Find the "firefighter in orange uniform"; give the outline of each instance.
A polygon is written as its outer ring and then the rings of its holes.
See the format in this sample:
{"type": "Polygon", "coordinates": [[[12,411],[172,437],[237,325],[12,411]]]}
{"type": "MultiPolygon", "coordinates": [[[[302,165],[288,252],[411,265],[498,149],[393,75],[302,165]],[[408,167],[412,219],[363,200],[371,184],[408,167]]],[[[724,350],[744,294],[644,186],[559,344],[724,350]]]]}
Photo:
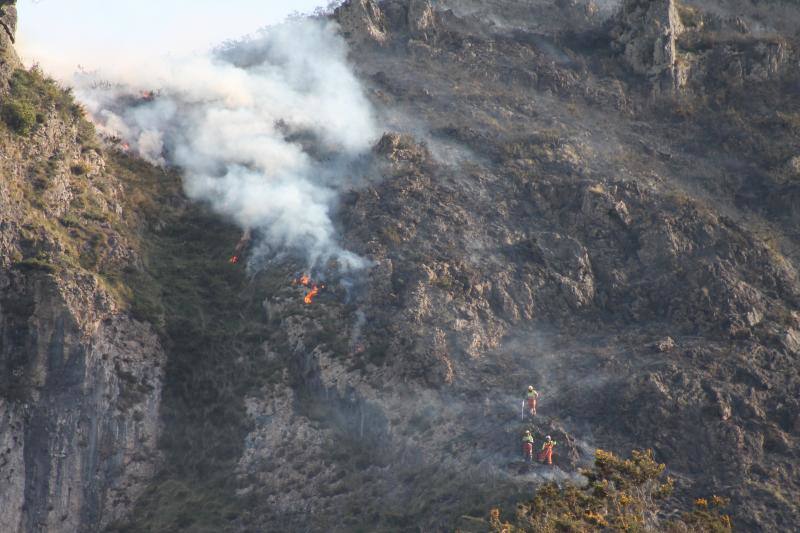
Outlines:
{"type": "Polygon", "coordinates": [[[530,430],[526,430],[522,440],[523,446],[523,454],[526,461],[533,462],[533,447],[534,439],[530,430]]]}
{"type": "Polygon", "coordinates": [[[539,455],[539,460],[543,463],[550,465],[552,465],[552,459],[553,449],[557,444],[557,442],[552,440],[550,435],[546,436],[546,437],[539,455]]]}
{"type": "Polygon", "coordinates": [[[536,414],[537,401],[540,394],[535,390],[534,390],[533,386],[529,386],[527,390],[526,400],[528,409],[531,416],[535,416],[536,414]]]}

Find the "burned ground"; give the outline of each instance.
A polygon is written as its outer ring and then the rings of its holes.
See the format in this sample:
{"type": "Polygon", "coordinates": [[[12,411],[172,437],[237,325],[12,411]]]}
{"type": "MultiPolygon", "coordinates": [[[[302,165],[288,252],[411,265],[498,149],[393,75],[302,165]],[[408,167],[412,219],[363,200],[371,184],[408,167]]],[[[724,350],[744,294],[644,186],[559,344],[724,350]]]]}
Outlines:
{"type": "MultiPolygon", "coordinates": [[[[704,72],[706,56],[685,58],[695,69],[681,88],[659,75],[637,73],[616,38],[648,39],[648,31],[626,33],[636,2],[615,14],[577,2],[524,7],[513,2],[482,3],[479,10],[430,10],[425,2],[348,2],[337,14],[351,43],[351,60],[388,128],[359,187],[344,196],[336,214],[346,247],[375,263],[366,273],[327,280],[335,288],[307,307],[297,289],[285,282],[300,265],[273,265],[252,278],[273,331],[261,349],[282,371],[281,377],[248,393],[245,403],[253,425],[237,468],[240,498],[252,505],[231,515],[230,529],[392,530],[447,529],[462,514],[482,514],[493,504],[511,505],[544,479],[572,479],[597,447],[620,450],[651,447],[677,480],[678,498],[718,494],[731,498],[735,524],[744,529],[782,529],[798,521],[796,458],[800,286],[796,269],[797,173],[790,164],[798,150],[795,75],[781,63],[757,80],[742,70],[704,72]],[[548,432],[561,442],[560,467],[552,471],[519,466],[518,437],[530,423],[519,422],[520,391],[531,382],[542,390],[541,416],[532,426],[539,441],[548,432]],[[539,24],[509,23],[509,13],[536,11],[539,24]]],[[[723,43],[716,61],[748,53],[723,43]]],[[[794,36],[786,35],[783,61],[796,56],[794,36]]]]}

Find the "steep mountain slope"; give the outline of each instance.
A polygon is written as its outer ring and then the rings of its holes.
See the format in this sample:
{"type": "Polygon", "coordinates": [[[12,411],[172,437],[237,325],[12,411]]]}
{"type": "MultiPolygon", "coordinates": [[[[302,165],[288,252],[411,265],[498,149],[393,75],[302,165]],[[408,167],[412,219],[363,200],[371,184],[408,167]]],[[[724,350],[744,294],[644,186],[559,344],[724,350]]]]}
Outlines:
{"type": "MultiPolygon", "coordinates": [[[[484,14],[433,13],[424,2],[352,2],[338,12],[353,47],[352,59],[393,128],[411,136],[385,136],[375,151],[388,163],[382,182],[345,200],[340,217],[351,248],[377,261],[355,304],[365,316],[363,354],[322,346],[304,363],[303,376],[326,402],[336,390],[341,401],[355,395],[356,412],[379,411],[365,422],[388,465],[375,458],[366,484],[389,513],[400,513],[407,522],[435,527],[439,509],[462,509],[490,483],[524,486],[529,479],[504,470],[513,456],[520,425],[514,422],[514,398],[527,382],[541,383],[547,397],[538,433],[557,433],[572,461],[581,461],[581,446],[654,447],[690,495],[721,491],[733,497],[739,525],[749,528],[787,527],[797,521],[796,492],[798,277],[794,266],[797,178],[792,161],[797,152],[796,108],[796,37],[728,30],[729,21],[677,3],[626,3],[616,18],[557,31],[534,33],[523,27],[488,26],[484,14]],[[392,476],[407,471],[429,474],[407,493],[392,476]],[[695,18],[694,29],[668,25],[674,17],[695,18]],[[412,471],[408,456],[425,466],[412,471]]],[[[268,486],[287,478],[281,467],[260,480],[268,486]]],[[[317,344],[301,338],[293,347],[297,358],[317,344]]],[[[499,15],[519,7],[509,1],[485,9],[499,15]]],[[[319,478],[325,486],[338,478],[333,472],[319,478]]],[[[295,330],[296,317],[286,317],[283,326],[295,330]]]]}
{"type": "MultiPolygon", "coordinates": [[[[452,530],[464,514],[483,516],[495,504],[507,510],[545,480],[572,481],[600,447],[621,452],[650,447],[676,480],[675,504],[715,493],[731,499],[734,525],[743,530],[788,530],[799,521],[800,282],[797,271],[800,192],[800,104],[797,25],[800,8],[784,2],[708,1],[486,1],[350,0],[333,14],[350,46],[350,59],[386,129],[333,214],[344,247],[373,262],[367,270],[343,273],[332,264],[310,273],[328,286],[310,305],[303,302],[307,289],[291,281],[306,264],[290,255],[248,267],[226,262],[240,233],[205,208],[187,203],[175,173],[159,170],[111,147],[99,148],[77,109],[36,72],[21,72],[10,55],[4,101],[1,262],[2,358],[7,371],[0,392],[2,476],[0,524],[12,531],[99,529],[119,531],[383,531],[452,530]],[[526,427],[559,440],[558,468],[528,467],[519,461],[519,436],[526,427]],[[533,423],[520,421],[520,396],[529,383],[542,391],[540,414],[533,423]],[[48,111],[30,121],[7,105],[13,101],[48,111]]],[[[286,134],[312,157],[323,157],[303,131],[286,134]]]]}

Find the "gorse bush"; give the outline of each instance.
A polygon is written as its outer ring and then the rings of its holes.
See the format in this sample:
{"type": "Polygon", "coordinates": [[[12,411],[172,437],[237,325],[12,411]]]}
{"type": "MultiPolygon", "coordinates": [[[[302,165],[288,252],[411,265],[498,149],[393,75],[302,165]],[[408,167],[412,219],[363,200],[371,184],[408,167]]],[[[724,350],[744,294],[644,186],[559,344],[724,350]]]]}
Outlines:
{"type": "Polygon", "coordinates": [[[30,102],[13,100],[4,104],[2,111],[2,117],[4,121],[12,130],[21,135],[26,135],[31,132],[37,122],[37,114],[34,106],[30,102]]]}
{"type": "Polygon", "coordinates": [[[662,518],[667,497],[673,492],[673,481],[664,475],[665,465],[656,462],[651,451],[634,451],[630,459],[623,459],[603,450],[597,450],[593,468],[581,472],[589,482],[582,487],[567,483],[561,486],[551,482],[538,489],[531,500],[518,504],[514,520],[503,520],[499,509],[491,509],[487,522],[491,531],[509,533],[570,531],[580,533],[600,530],[621,531],[712,531],[722,533],[733,531],[730,518],[721,511],[728,503],[725,499],[715,496],[709,500],[696,499],[693,511],[683,513],[680,519],[667,521],[662,518]]]}
{"type": "Polygon", "coordinates": [[[10,94],[2,106],[2,118],[9,128],[20,135],[28,135],[35,129],[36,125],[44,122],[48,113],[55,110],[63,119],[82,118],[82,111],[79,105],[75,103],[70,91],[62,88],[52,79],[44,76],[40,69],[35,66],[29,70],[19,69],[14,72],[9,81],[10,94]]]}

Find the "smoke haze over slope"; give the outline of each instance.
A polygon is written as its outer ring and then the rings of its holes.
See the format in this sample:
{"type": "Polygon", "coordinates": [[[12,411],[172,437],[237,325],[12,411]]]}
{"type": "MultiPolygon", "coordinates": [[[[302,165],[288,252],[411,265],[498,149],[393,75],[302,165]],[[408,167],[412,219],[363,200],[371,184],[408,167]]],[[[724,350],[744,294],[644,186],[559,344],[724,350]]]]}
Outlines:
{"type": "Polygon", "coordinates": [[[76,92],[103,134],[123,140],[135,152],[151,162],[177,166],[185,171],[185,188],[192,199],[210,202],[214,209],[235,221],[241,227],[255,230],[258,236],[256,256],[268,256],[286,249],[304,254],[310,268],[334,258],[344,270],[364,266],[362,259],[338,247],[330,214],[340,189],[348,186],[347,167],[368,149],[377,132],[370,105],[346,62],[346,46],[333,22],[303,19],[267,29],[256,37],[229,44],[211,53],[176,59],[152,60],[124,68],[106,68],[76,76],[76,92]]]}

